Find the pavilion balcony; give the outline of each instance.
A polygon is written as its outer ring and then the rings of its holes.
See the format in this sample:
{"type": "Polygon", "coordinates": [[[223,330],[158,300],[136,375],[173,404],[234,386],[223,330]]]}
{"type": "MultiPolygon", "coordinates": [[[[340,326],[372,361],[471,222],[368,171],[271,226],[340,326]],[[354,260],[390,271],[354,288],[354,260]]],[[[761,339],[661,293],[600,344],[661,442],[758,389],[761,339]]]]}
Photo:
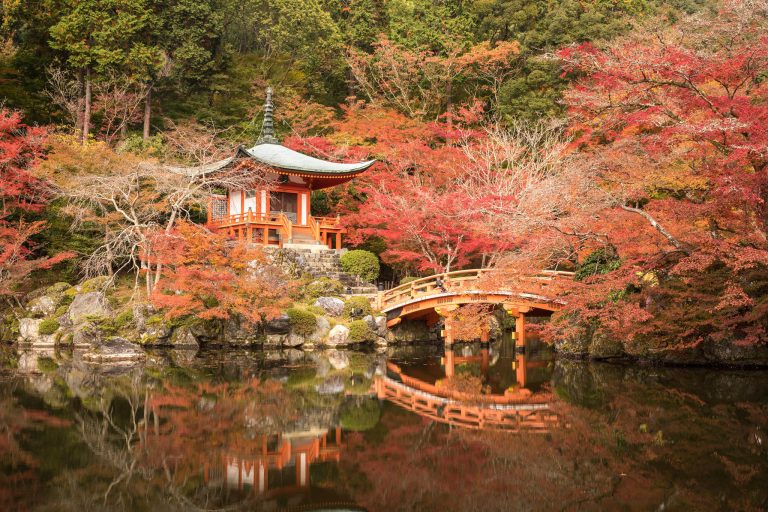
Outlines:
{"type": "Polygon", "coordinates": [[[341,235],[347,231],[342,227],[339,217],[320,217],[306,216],[307,222],[303,224],[295,219],[295,215],[287,212],[275,212],[265,213],[249,211],[242,213],[230,214],[227,210],[227,196],[212,196],[209,202],[207,227],[212,230],[229,234],[233,238],[249,241],[256,244],[277,246],[281,247],[290,244],[324,245],[332,249],[341,249],[341,235]]]}

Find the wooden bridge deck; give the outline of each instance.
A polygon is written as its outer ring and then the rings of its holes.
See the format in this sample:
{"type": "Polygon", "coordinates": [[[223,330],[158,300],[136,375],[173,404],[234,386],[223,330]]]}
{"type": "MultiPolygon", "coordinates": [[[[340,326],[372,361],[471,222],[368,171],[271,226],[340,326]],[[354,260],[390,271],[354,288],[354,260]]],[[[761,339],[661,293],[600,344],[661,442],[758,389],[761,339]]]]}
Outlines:
{"type": "Polygon", "coordinates": [[[543,271],[535,275],[522,278],[513,286],[501,283],[504,274],[494,269],[473,269],[440,274],[416,280],[378,294],[376,301],[376,308],[387,314],[388,325],[392,326],[398,323],[402,318],[419,316],[425,312],[437,311],[441,308],[467,304],[504,304],[505,309],[513,313],[534,311],[551,312],[559,310],[563,303],[547,292],[556,280],[572,278],[573,273],[558,271],[543,271]]]}

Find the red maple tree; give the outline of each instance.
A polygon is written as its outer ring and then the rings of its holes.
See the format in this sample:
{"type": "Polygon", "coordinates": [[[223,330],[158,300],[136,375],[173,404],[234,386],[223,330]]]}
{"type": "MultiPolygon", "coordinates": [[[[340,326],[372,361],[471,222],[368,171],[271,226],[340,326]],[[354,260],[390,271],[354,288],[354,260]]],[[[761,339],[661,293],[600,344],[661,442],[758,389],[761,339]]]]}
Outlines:
{"type": "Polygon", "coordinates": [[[232,315],[240,315],[246,322],[253,323],[261,321],[263,317],[272,318],[291,303],[288,298],[290,288],[289,283],[277,268],[266,264],[263,252],[259,249],[243,243],[232,244],[226,235],[212,233],[199,226],[182,221],[170,234],[162,231],[155,234],[151,241],[154,250],[152,264],[163,264],[163,275],[150,296],[154,305],[165,310],[167,318],[175,318],[192,316],[201,319],[228,319],[232,315]]]}
{"type": "Polygon", "coordinates": [[[43,153],[46,134],[45,129],[23,125],[20,113],[0,108],[0,296],[9,296],[18,292],[18,287],[33,270],[48,268],[72,255],[68,252],[51,257],[41,255],[31,238],[44,229],[45,224],[37,215],[44,207],[51,195],[45,183],[29,172],[39,161],[43,153]]]}

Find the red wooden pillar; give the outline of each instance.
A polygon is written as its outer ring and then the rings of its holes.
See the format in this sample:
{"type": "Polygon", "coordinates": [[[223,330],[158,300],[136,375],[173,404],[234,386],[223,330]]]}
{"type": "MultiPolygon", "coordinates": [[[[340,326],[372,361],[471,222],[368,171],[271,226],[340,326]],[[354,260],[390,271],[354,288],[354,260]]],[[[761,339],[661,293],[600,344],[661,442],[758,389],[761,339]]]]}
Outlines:
{"type": "Polygon", "coordinates": [[[521,312],[516,318],[515,322],[516,344],[515,342],[517,348],[525,348],[526,341],[525,336],[525,314],[521,312]]]}
{"type": "Polygon", "coordinates": [[[337,232],[335,237],[335,241],[336,249],[341,249],[341,233],[339,232],[337,232]]]}

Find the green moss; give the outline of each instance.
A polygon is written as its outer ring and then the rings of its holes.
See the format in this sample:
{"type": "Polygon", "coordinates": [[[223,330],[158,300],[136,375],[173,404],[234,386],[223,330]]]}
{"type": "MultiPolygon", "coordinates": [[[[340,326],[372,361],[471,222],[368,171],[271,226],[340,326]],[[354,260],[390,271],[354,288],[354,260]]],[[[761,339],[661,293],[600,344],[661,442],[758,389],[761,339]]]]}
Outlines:
{"type": "Polygon", "coordinates": [[[310,312],[316,315],[317,316],[323,316],[327,313],[325,311],[322,307],[313,305],[310,305],[305,307],[306,311],[310,312]]]}
{"type": "Polygon", "coordinates": [[[358,296],[354,296],[347,299],[344,306],[344,314],[351,318],[361,318],[367,315],[371,315],[373,311],[370,302],[366,297],[358,296]]]}
{"type": "Polygon", "coordinates": [[[106,276],[98,276],[91,279],[85,281],[79,285],[79,293],[87,293],[95,291],[103,291],[106,286],[110,281],[110,277],[106,276]]]}
{"type": "Polygon", "coordinates": [[[309,302],[313,302],[318,298],[322,296],[339,297],[344,293],[345,289],[344,285],[340,282],[326,277],[321,278],[306,284],[303,288],[303,297],[309,302]]]}
{"type": "Polygon", "coordinates": [[[352,250],[345,253],[341,256],[340,261],[343,270],[359,277],[363,280],[368,282],[372,282],[379,276],[380,270],[380,265],[378,257],[374,253],[364,250],[352,250]]]}
{"type": "Polygon", "coordinates": [[[59,306],[55,312],[54,311],[53,317],[56,318],[62,317],[64,315],[68,312],[69,306],[67,305],[63,305],[65,306],[59,306]]]}
{"type": "Polygon", "coordinates": [[[121,329],[133,323],[134,318],[132,310],[126,310],[116,316],[113,323],[117,329],[121,329]]]}
{"type": "Polygon", "coordinates": [[[53,318],[46,318],[39,323],[38,331],[40,335],[48,335],[52,334],[58,330],[60,326],[59,322],[53,318]]]}
{"type": "Polygon", "coordinates": [[[350,331],[349,340],[356,343],[363,342],[375,341],[375,333],[370,328],[366,322],[361,320],[354,320],[348,326],[350,331]]]}
{"type": "Polygon", "coordinates": [[[46,288],[45,295],[52,295],[61,294],[67,291],[71,286],[69,283],[63,282],[58,282],[46,288]]]}
{"type": "Polygon", "coordinates": [[[315,331],[317,324],[315,315],[308,311],[297,308],[289,308],[286,312],[289,318],[291,329],[296,335],[309,336],[315,331]]]}

